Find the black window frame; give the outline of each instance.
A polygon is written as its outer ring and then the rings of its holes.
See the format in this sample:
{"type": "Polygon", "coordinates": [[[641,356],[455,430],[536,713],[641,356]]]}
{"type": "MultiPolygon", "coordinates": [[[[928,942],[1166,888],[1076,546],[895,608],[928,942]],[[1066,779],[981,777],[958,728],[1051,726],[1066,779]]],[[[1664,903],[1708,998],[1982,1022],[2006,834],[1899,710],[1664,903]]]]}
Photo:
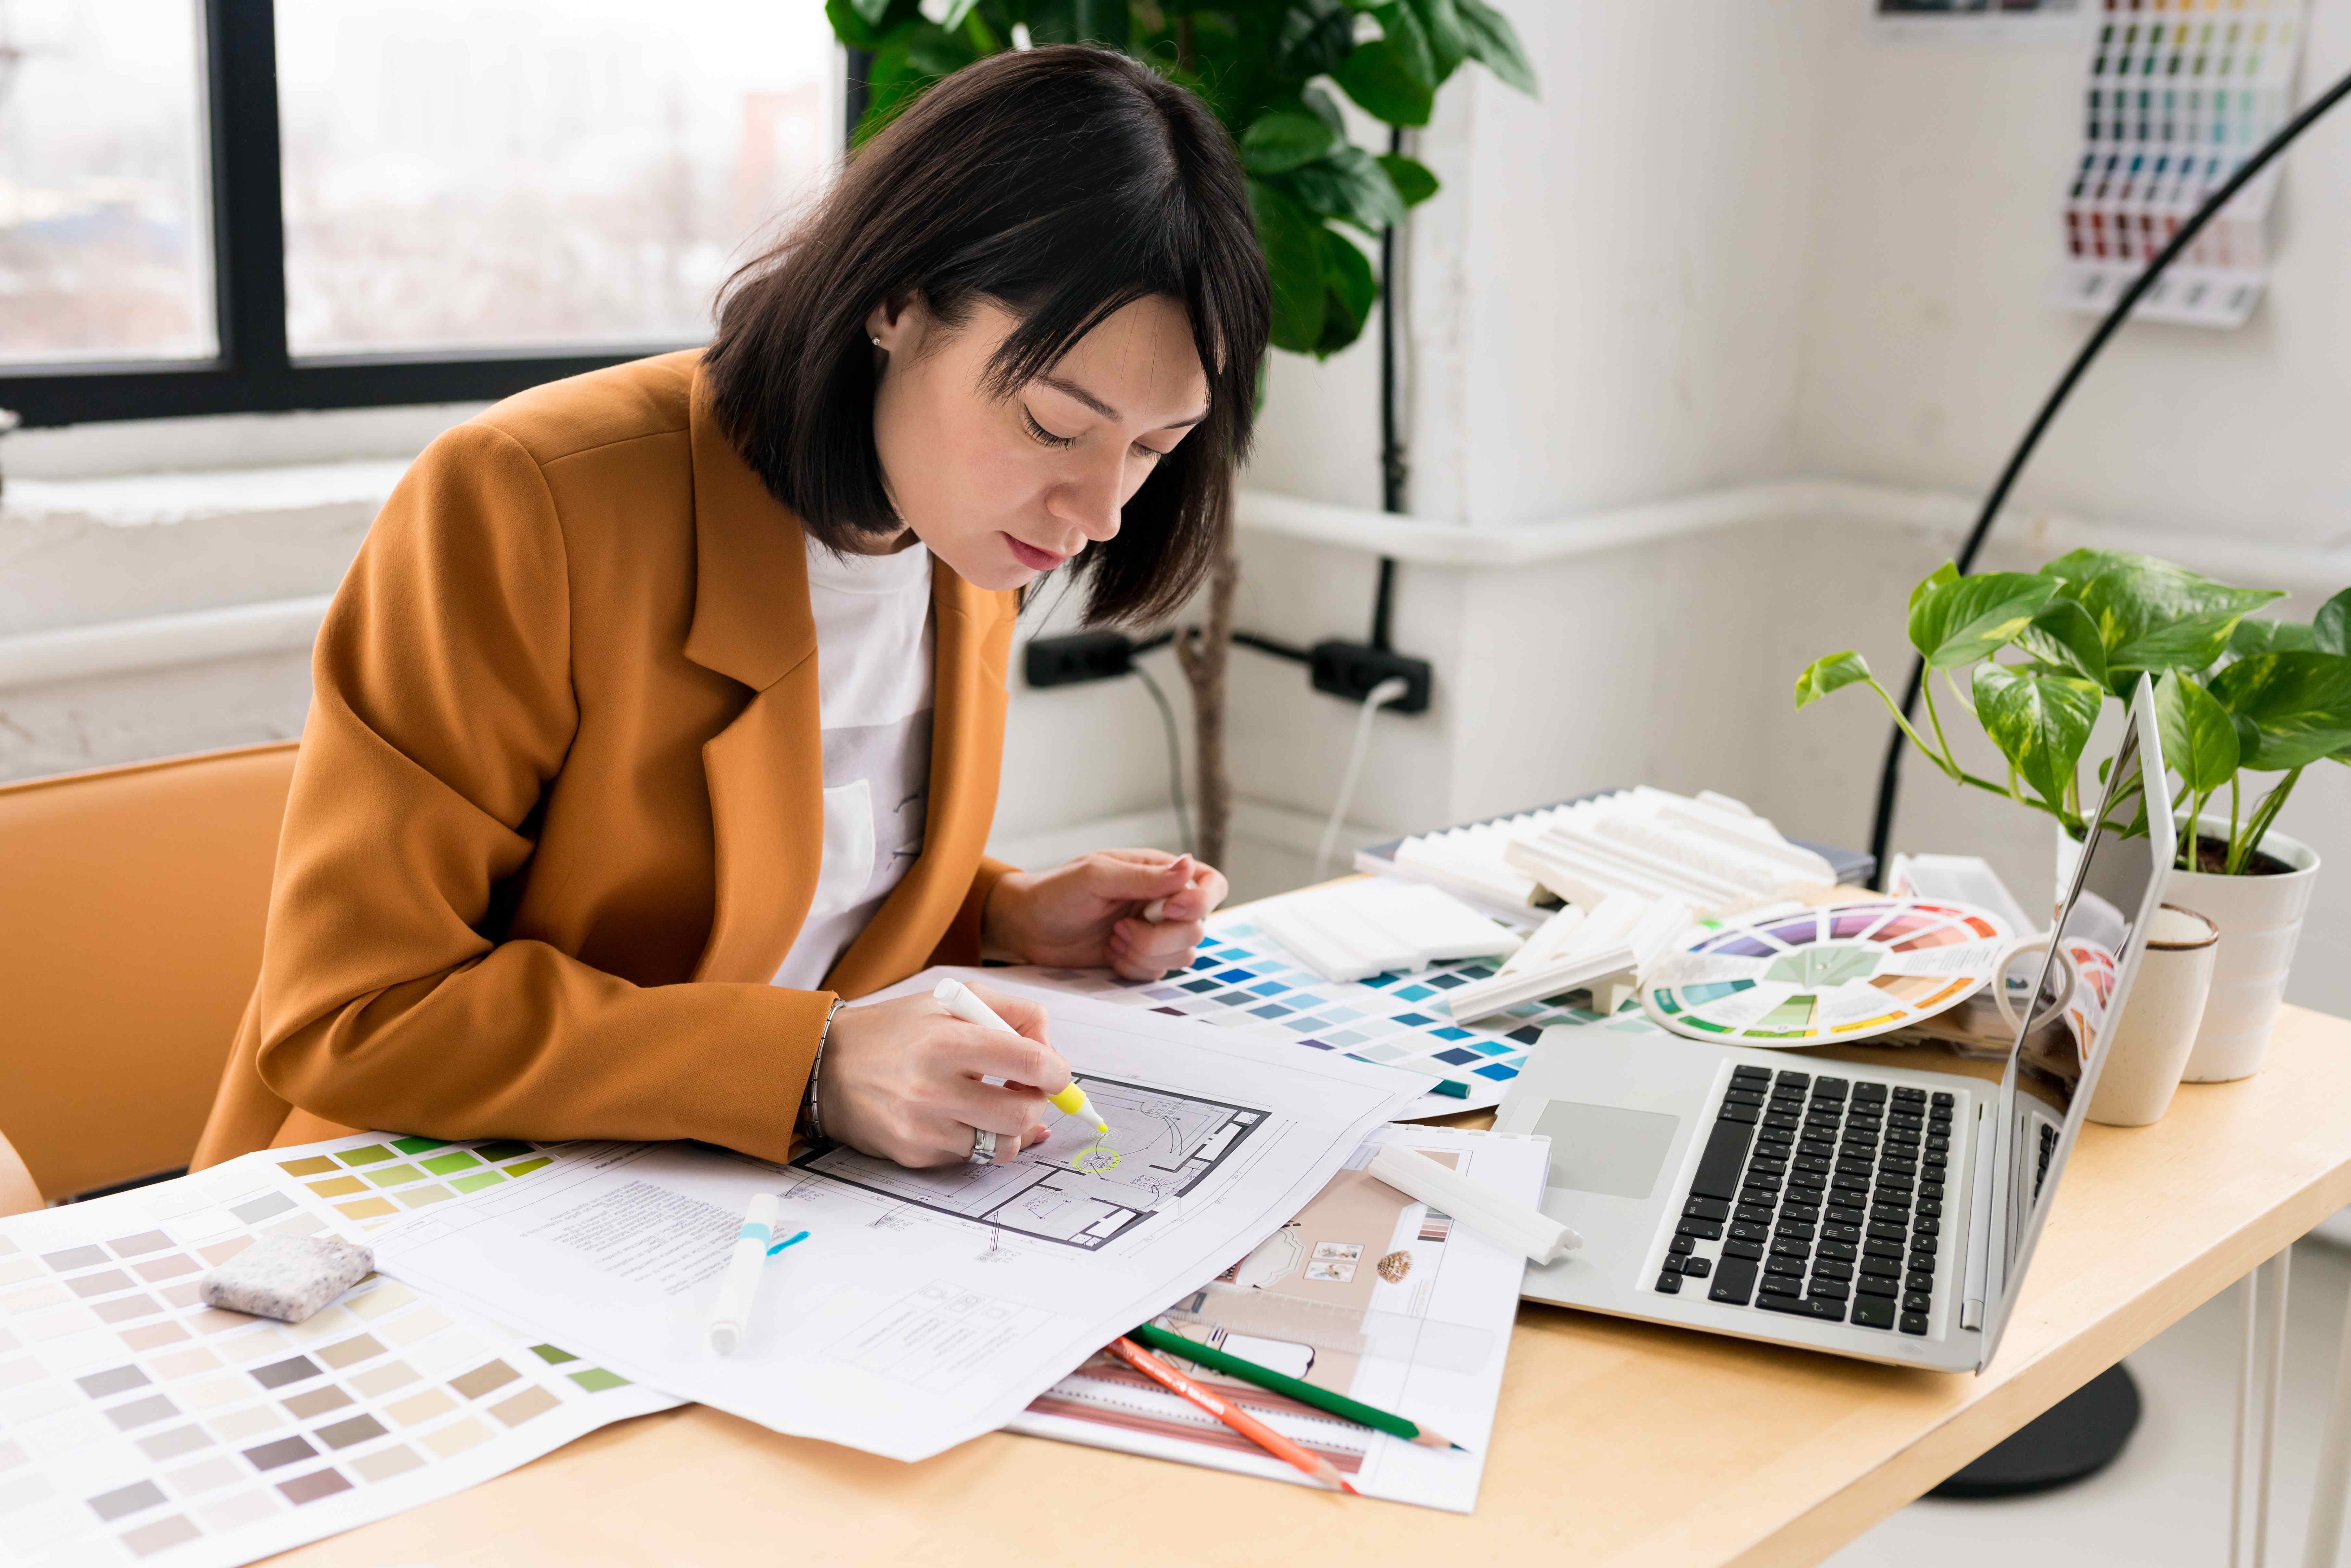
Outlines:
{"type": "MultiPolygon", "coordinates": [[[[287,340],[279,121],[273,0],[204,0],[204,30],[214,295],[219,351],[209,360],[0,365],[0,408],[14,409],[28,426],[238,413],[265,413],[496,400],[538,383],[695,344],[696,340],[659,341],[569,352],[533,349],[384,352],[294,359],[287,340]]],[[[849,68],[852,125],[863,97],[861,61],[849,68]]]]}

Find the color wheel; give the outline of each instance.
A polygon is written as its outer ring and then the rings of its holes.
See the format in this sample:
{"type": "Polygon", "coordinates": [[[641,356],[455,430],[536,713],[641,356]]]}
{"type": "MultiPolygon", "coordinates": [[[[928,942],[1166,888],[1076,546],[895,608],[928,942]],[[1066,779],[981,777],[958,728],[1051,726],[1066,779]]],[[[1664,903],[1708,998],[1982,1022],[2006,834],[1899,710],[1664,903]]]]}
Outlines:
{"type": "Polygon", "coordinates": [[[1989,982],[2015,936],[1997,915],[1968,905],[1906,899],[1875,899],[1749,919],[1709,931],[1687,948],[1662,957],[1642,979],[1641,994],[1646,1010],[1661,1025],[1686,1037],[1784,1048],[1867,1037],[1897,1029],[1953,1007],[1989,982]]]}

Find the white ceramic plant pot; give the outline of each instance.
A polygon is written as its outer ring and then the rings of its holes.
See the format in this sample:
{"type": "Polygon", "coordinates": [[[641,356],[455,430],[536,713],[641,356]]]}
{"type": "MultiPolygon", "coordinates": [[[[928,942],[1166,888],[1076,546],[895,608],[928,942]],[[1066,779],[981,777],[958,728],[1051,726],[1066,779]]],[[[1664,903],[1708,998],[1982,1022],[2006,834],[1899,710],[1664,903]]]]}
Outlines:
{"type": "MultiPolygon", "coordinates": [[[[2232,876],[2173,869],[2166,883],[2165,900],[2206,915],[2220,931],[2201,1026],[2181,1077],[2184,1082],[2228,1082],[2252,1075],[2262,1065],[2320,861],[2311,847],[2273,827],[2258,848],[2292,869],[2280,874],[2232,876]]],[[[2060,829],[2057,832],[2057,885],[2061,898],[2080,853],[2080,846],[2060,829]]],[[[2226,837],[2228,820],[2207,814],[2200,821],[2200,830],[2213,838],[2226,837]]]]}

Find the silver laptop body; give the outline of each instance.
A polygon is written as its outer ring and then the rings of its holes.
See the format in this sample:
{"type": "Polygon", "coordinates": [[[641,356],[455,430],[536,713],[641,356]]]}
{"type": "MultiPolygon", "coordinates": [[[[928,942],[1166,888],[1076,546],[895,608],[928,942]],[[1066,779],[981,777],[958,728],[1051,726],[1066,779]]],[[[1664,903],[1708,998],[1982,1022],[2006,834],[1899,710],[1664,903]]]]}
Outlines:
{"type": "Polygon", "coordinates": [[[1893,1364],[1950,1371],[1980,1370],[1996,1348],[2076,1138],[2158,906],[2177,841],[2149,680],[2142,676],[2127,708],[2125,734],[2033,990],[2034,1003],[2002,1063],[1968,1061],[1935,1049],[1844,1046],[1780,1050],[1727,1046],[1601,1024],[1548,1030],[1497,1114],[1497,1132],[1550,1135],[1552,1164],[1543,1209],[1580,1232],[1584,1245],[1558,1263],[1527,1270],[1524,1298],[1893,1364]],[[2095,941],[2114,958],[2112,989],[2083,1050],[2061,1016],[2086,977],[2057,960],[2070,945],[2095,941]],[[1729,1201],[1694,1193],[1694,1184],[1721,1192],[1732,1148],[1739,1187],[1729,1201]],[[1897,1259],[1895,1296],[1886,1296],[1889,1254],[1897,1259]],[[2144,836],[2119,831],[2144,812],[2144,836]],[[1858,1144],[1874,1134],[1881,1159],[1858,1144]]]}

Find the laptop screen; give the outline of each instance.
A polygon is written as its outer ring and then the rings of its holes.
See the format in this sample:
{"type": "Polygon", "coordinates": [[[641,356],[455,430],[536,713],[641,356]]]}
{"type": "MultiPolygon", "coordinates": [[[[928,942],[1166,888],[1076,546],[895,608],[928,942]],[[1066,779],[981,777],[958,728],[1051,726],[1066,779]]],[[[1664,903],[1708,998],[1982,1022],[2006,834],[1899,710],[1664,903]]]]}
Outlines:
{"type": "MultiPolygon", "coordinates": [[[[2009,1316],[2074,1138],[2158,905],[2176,841],[2150,684],[2143,676],[2127,710],[2125,730],[2111,766],[2085,846],[2074,862],[2048,956],[2037,965],[2040,980],[2003,1076],[1991,1156],[1990,1201],[1985,1357],[1988,1361],[2009,1316]]],[[[2037,967],[2026,955],[1999,981],[2011,985],[2037,967]]],[[[2015,1010],[2025,1014],[2019,985],[2015,1010]]]]}

